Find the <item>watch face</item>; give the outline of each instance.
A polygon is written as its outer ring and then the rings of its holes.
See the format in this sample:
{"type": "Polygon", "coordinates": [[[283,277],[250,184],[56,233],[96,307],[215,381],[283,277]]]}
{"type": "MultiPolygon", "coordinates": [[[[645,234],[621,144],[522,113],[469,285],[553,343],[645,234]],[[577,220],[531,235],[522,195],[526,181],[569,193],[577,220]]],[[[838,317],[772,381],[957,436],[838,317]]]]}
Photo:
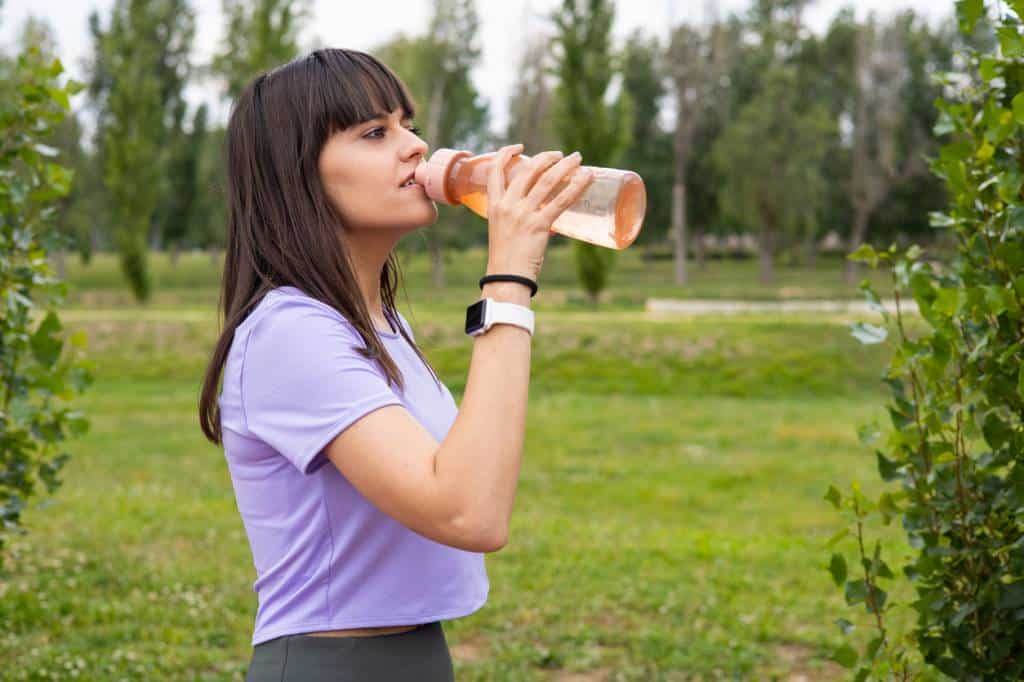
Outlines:
{"type": "Polygon", "coordinates": [[[465,330],[466,334],[472,334],[477,331],[482,330],[484,326],[484,307],[487,300],[481,300],[467,307],[465,330]]]}

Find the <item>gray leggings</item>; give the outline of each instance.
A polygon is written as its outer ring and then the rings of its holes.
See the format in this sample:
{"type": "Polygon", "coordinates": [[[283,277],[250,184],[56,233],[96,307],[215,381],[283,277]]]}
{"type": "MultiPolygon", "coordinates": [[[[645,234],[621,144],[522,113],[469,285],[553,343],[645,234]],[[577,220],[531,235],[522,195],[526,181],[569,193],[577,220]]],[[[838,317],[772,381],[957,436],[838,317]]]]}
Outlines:
{"type": "Polygon", "coordinates": [[[284,636],[255,645],[245,682],[365,682],[375,681],[400,682],[454,682],[453,666],[441,622],[435,621],[406,632],[365,637],[341,637],[305,635],[301,634],[284,636]]]}

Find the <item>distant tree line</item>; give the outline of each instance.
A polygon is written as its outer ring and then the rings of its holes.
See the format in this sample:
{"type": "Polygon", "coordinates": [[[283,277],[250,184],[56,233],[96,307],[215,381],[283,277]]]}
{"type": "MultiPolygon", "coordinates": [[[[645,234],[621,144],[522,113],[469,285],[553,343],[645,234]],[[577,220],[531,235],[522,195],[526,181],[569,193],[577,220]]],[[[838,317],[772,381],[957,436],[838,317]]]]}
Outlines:
{"type": "MultiPolygon", "coordinates": [[[[754,0],[744,12],[671,26],[666,41],[638,28],[619,48],[610,40],[615,4],[610,0],[566,0],[537,24],[524,22],[516,81],[508,98],[509,120],[503,132],[492,131],[490,109],[470,77],[480,62],[479,17],[474,0],[432,0],[431,19],[420,35],[400,34],[368,50],[393,68],[410,87],[419,104],[418,119],[430,148],[453,147],[482,151],[513,141],[524,142],[527,155],[547,149],[580,150],[585,164],[633,169],[644,178],[648,194],[647,215],[635,248],[671,251],[676,284],[687,283],[689,261],[705,268],[708,243],[741,237],[757,245],[762,281],[772,282],[777,264],[812,263],[826,240],[848,253],[863,243],[929,238],[928,213],[945,205],[945,190],[926,162],[937,153],[935,100],[943,94],[938,76],[954,68],[956,50],[967,40],[957,32],[952,17],[934,25],[909,10],[882,21],[873,15],[859,21],[851,8],[839,11],[821,36],[808,30],[802,14],[807,0],[754,0]]],[[[77,181],[61,206],[61,225],[85,263],[96,249],[118,251],[125,276],[140,301],[150,296],[146,253],[166,249],[174,262],[182,249],[206,249],[215,264],[224,240],[225,211],[222,148],[225,123],[213,119],[207,103],[193,110],[183,97],[187,85],[213,88],[225,104],[256,74],[330,42],[329,36],[300,47],[299,38],[313,16],[309,0],[221,0],[225,29],[222,48],[205,64],[194,55],[195,11],[191,0],[116,0],[108,12],[89,16],[92,47],[85,77],[89,92],[83,111],[73,111],[54,134],[54,142],[77,181]],[[91,136],[84,133],[85,118],[92,122],[91,136]]],[[[444,285],[446,260],[453,250],[487,243],[479,217],[461,208],[441,206],[439,223],[399,247],[429,252],[434,285],[444,285]]],[[[614,264],[615,251],[572,240],[580,284],[595,302],[614,264]]],[[[52,55],[58,49],[46,22],[31,17],[22,28],[21,41],[52,55]]],[[[850,262],[845,273],[852,281],[858,274],[850,262]]]]}

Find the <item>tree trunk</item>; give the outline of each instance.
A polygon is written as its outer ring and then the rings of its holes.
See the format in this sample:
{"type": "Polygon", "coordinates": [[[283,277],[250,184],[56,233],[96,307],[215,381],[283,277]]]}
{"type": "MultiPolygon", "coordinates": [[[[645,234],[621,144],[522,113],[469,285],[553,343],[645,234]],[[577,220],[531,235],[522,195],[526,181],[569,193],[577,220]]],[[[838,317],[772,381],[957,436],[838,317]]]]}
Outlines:
{"type": "Polygon", "coordinates": [[[169,256],[170,264],[172,268],[176,267],[180,253],[181,246],[179,240],[174,240],[171,245],[169,256]]]}
{"type": "Polygon", "coordinates": [[[218,250],[215,244],[208,247],[209,252],[210,262],[211,266],[218,266],[218,250]]]}
{"type": "Polygon", "coordinates": [[[771,284],[775,282],[774,265],[774,236],[772,228],[769,225],[769,221],[763,220],[761,228],[758,247],[760,264],[760,282],[763,284],[771,284]]]}
{"type": "Polygon", "coordinates": [[[679,285],[687,284],[686,260],[687,256],[686,229],[686,218],[685,205],[686,199],[685,170],[677,167],[677,177],[673,186],[672,219],[673,232],[675,237],[674,257],[675,263],[675,283],[679,285]]]}
{"type": "MultiPolygon", "coordinates": [[[[864,243],[869,223],[870,214],[866,207],[860,206],[854,206],[854,224],[849,243],[848,249],[848,253],[852,253],[864,243]]],[[[848,284],[855,284],[859,275],[859,264],[853,261],[846,260],[845,267],[845,279],[848,284]]]]}
{"type": "Polygon", "coordinates": [[[806,239],[804,247],[806,261],[808,266],[812,268],[816,265],[818,252],[816,236],[812,234],[806,239]]]}
{"type": "Polygon", "coordinates": [[[704,271],[706,267],[705,248],[704,242],[705,236],[705,232],[703,228],[700,228],[695,231],[695,255],[697,264],[700,270],[704,271]]]}
{"type": "Polygon", "coordinates": [[[65,253],[63,249],[58,249],[53,253],[53,257],[56,271],[58,278],[62,281],[66,279],[65,257],[65,253]]]}

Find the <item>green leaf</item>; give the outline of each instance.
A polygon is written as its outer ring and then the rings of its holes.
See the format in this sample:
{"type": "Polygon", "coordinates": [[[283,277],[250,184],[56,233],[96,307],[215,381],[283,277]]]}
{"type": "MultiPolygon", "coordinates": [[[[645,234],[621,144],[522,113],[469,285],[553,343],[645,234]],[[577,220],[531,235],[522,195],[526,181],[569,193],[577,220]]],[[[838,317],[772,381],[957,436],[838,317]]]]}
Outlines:
{"type": "Polygon", "coordinates": [[[848,260],[856,262],[863,262],[868,264],[873,268],[877,266],[879,257],[872,245],[868,244],[863,244],[847,256],[848,260]]]}
{"type": "Polygon", "coordinates": [[[860,442],[867,447],[872,447],[878,440],[881,435],[876,425],[874,423],[861,425],[858,429],[858,437],[860,442]]]}
{"type": "Polygon", "coordinates": [[[868,591],[866,582],[862,579],[858,580],[847,582],[845,590],[845,598],[848,605],[853,605],[865,601],[868,591]]]}
{"type": "Polygon", "coordinates": [[[1008,0],[1008,4],[1017,15],[1019,19],[1024,19],[1024,0],[1008,0]]]}
{"type": "Polygon", "coordinates": [[[855,627],[853,623],[848,620],[844,618],[838,618],[835,622],[838,627],[843,635],[849,635],[853,631],[855,627]]]}
{"type": "Polygon", "coordinates": [[[984,13],[984,5],[983,0],[957,0],[956,5],[956,11],[959,22],[960,30],[965,34],[972,34],[977,23],[984,13]]]}
{"type": "Polygon", "coordinates": [[[1015,119],[1019,123],[1024,123],[1024,92],[1016,94],[1012,101],[1012,107],[1015,119]]]}
{"type": "Polygon", "coordinates": [[[825,548],[832,548],[836,544],[850,535],[850,532],[848,528],[842,528],[833,535],[825,544],[825,548]]]}
{"type": "MultiPolygon", "coordinates": [[[[991,81],[1000,75],[1000,69],[1001,63],[998,59],[991,57],[983,57],[980,64],[979,73],[985,81],[991,81]]],[[[941,134],[936,129],[936,135],[941,134]]],[[[950,126],[950,130],[945,132],[953,132],[950,126]]],[[[938,128],[938,123],[935,127],[938,128]]]]}
{"type": "Polygon", "coordinates": [[[848,644],[845,644],[833,653],[833,659],[840,665],[851,670],[856,664],[858,659],[858,653],[848,644]]]}
{"type": "Polygon", "coordinates": [[[865,652],[867,658],[871,660],[875,659],[879,650],[883,643],[884,639],[880,635],[873,638],[868,645],[865,652]]]}
{"type": "Polygon", "coordinates": [[[961,606],[952,618],[950,623],[953,627],[957,627],[962,623],[964,619],[976,610],[976,603],[968,602],[961,606]]]}
{"type": "Polygon", "coordinates": [[[861,343],[865,345],[869,345],[883,342],[887,337],[888,333],[886,328],[861,322],[857,322],[850,325],[851,334],[861,343]]]}
{"type": "Polygon", "coordinates": [[[63,343],[62,339],[52,336],[62,328],[55,312],[51,310],[47,314],[35,332],[29,339],[33,354],[38,362],[47,367],[52,367],[60,354],[63,343]]]}
{"type": "Polygon", "coordinates": [[[945,228],[954,226],[958,223],[955,219],[948,215],[938,212],[931,212],[929,215],[929,225],[936,228],[945,228]]]}
{"type": "Polygon", "coordinates": [[[830,485],[824,499],[832,503],[835,508],[838,509],[840,508],[841,500],[841,495],[839,491],[832,485],[830,485]]]}
{"type": "Polygon", "coordinates": [[[999,608],[1006,609],[1012,609],[1024,607],[1024,580],[1019,580],[1011,584],[1004,585],[1000,591],[999,602],[999,608]]]}
{"type": "Polygon", "coordinates": [[[900,477],[900,464],[889,459],[880,451],[876,451],[877,465],[880,476],[885,481],[890,481],[900,477]]]}
{"type": "Polygon", "coordinates": [[[986,417],[983,426],[983,434],[986,441],[993,450],[998,450],[1014,436],[1014,429],[993,412],[990,412],[986,417]]]}
{"type": "Polygon", "coordinates": [[[79,329],[69,337],[69,342],[72,347],[81,349],[86,347],[88,338],[86,330],[79,329]]]}
{"type": "Polygon", "coordinates": [[[847,576],[847,564],[844,556],[839,553],[833,553],[829,567],[832,578],[837,587],[842,586],[847,576]]]}
{"type": "Polygon", "coordinates": [[[1005,57],[1013,59],[1024,56],[1024,38],[1015,26],[1009,25],[1003,25],[997,31],[997,36],[1005,57]]]}

